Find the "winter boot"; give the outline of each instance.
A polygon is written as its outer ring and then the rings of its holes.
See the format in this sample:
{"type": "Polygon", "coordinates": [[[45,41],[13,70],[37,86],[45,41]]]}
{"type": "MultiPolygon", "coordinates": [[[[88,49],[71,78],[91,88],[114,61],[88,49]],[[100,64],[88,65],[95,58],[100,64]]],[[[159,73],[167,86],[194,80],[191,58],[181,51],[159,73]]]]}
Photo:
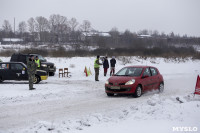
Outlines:
{"type": "Polygon", "coordinates": [[[31,88],[28,90],[35,90],[37,88],[31,88]]]}

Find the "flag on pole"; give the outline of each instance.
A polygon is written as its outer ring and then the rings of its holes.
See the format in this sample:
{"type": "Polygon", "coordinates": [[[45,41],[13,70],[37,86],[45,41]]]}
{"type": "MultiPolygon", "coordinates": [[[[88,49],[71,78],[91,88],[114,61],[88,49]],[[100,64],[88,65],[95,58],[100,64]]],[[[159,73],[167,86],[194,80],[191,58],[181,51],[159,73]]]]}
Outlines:
{"type": "Polygon", "coordinates": [[[84,73],[86,74],[86,78],[88,75],[88,71],[86,65],[85,68],[84,73]]]}
{"type": "Polygon", "coordinates": [[[194,95],[195,94],[196,94],[200,95],[200,78],[198,74],[197,79],[194,95]]]}
{"type": "Polygon", "coordinates": [[[87,70],[87,75],[90,76],[91,74],[89,70],[87,70]]]}
{"type": "Polygon", "coordinates": [[[92,76],[92,74],[89,66],[89,71],[92,76]]]}

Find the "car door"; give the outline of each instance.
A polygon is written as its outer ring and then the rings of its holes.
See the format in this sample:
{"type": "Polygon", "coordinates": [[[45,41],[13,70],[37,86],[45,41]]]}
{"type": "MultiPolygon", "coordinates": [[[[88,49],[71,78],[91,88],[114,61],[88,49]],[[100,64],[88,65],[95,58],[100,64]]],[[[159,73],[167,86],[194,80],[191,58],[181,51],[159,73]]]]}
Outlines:
{"type": "Polygon", "coordinates": [[[27,80],[28,76],[27,77],[27,73],[24,66],[20,63],[12,63],[10,67],[11,74],[12,78],[12,80],[27,80]]]}
{"type": "Polygon", "coordinates": [[[151,90],[152,86],[151,73],[149,67],[147,69],[146,67],[143,73],[142,78],[143,91],[147,91],[151,90]]]}
{"type": "Polygon", "coordinates": [[[152,82],[153,80],[152,86],[153,88],[151,89],[158,89],[159,83],[159,76],[156,68],[150,67],[150,69],[152,76],[152,82]]]}

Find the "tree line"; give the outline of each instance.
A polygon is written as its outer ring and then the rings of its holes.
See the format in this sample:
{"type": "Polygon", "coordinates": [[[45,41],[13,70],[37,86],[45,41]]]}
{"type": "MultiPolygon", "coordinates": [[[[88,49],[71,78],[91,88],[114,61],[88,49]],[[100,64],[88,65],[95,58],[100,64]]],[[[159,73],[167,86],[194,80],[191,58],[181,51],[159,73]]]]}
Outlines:
{"type": "Polygon", "coordinates": [[[81,24],[78,22],[76,18],[67,19],[67,17],[59,15],[60,14],[52,14],[48,19],[42,16],[39,16],[35,18],[31,17],[26,21],[22,21],[18,24],[16,32],[12,30],[14,29],[13,28],[8,20],[4,20],[1,28],[0,29],[0,39],[5,38],[20,38],[24,39],[25,42],[48,42],[57,43],[62,42],[79,41],[81,32],[85,31],[86,32],[92,31],[91,23],[88,20],[84,20],[81,24]]]}
{"type": "Polygon", "coordinates": [[[57,14],[52,14],[48,19],[42,16],[38,16],[34,18],[32,17],[25,21],[21,21],[16,27],[17,30],[15,31],[8,20],[4,20],[2,25],[0,29],[0,42],[4,38],[20,38],[24,40],[22,43],[27,43],[31,42],[36,43],[49,43],[56,44],[54,43],[61,44],[76,44],[95,45],[101,48],[111,47],[115,48],[136,47],[149,47],[147,48],[156,47],[164,47],[180,45],[184,46],[199,45],[200,43],[200,37],[192,37],[185,35],[181,36],[172,32],[169,34],[165,34],[164,32],[160,33],[156,30],[155,31],[147,30],[143,30],[136,32],[132,32],[128,29],[123,32],[119,32],[116,26],[109,31],[107,31],[107,36],[101,35],[99,31],[95,30],[92,26],[91,21],[85,20],[81,23],[78,22],[76,18],[69,19],[65,16],[57,14]],[[83,38],[84,35],[84,40],[83,38]]]}

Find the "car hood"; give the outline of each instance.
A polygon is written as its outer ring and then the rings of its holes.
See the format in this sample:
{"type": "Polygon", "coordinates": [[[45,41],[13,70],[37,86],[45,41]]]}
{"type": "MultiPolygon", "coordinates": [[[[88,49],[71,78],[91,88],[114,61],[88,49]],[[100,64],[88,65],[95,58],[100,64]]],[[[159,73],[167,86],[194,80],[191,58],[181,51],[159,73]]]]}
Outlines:
{"type": "Polygon", "coordinates": [[[113,76],[109,78],[109,82],[114,83],[125,83],[132,79],[138,79],[138,77],[122,76],[113,76]]]}
{"type": "Polygon", "coordinates": [[[41,64],[52,65],[54,65],[54,63],[48,62],[41,62],[41,64]]]}

